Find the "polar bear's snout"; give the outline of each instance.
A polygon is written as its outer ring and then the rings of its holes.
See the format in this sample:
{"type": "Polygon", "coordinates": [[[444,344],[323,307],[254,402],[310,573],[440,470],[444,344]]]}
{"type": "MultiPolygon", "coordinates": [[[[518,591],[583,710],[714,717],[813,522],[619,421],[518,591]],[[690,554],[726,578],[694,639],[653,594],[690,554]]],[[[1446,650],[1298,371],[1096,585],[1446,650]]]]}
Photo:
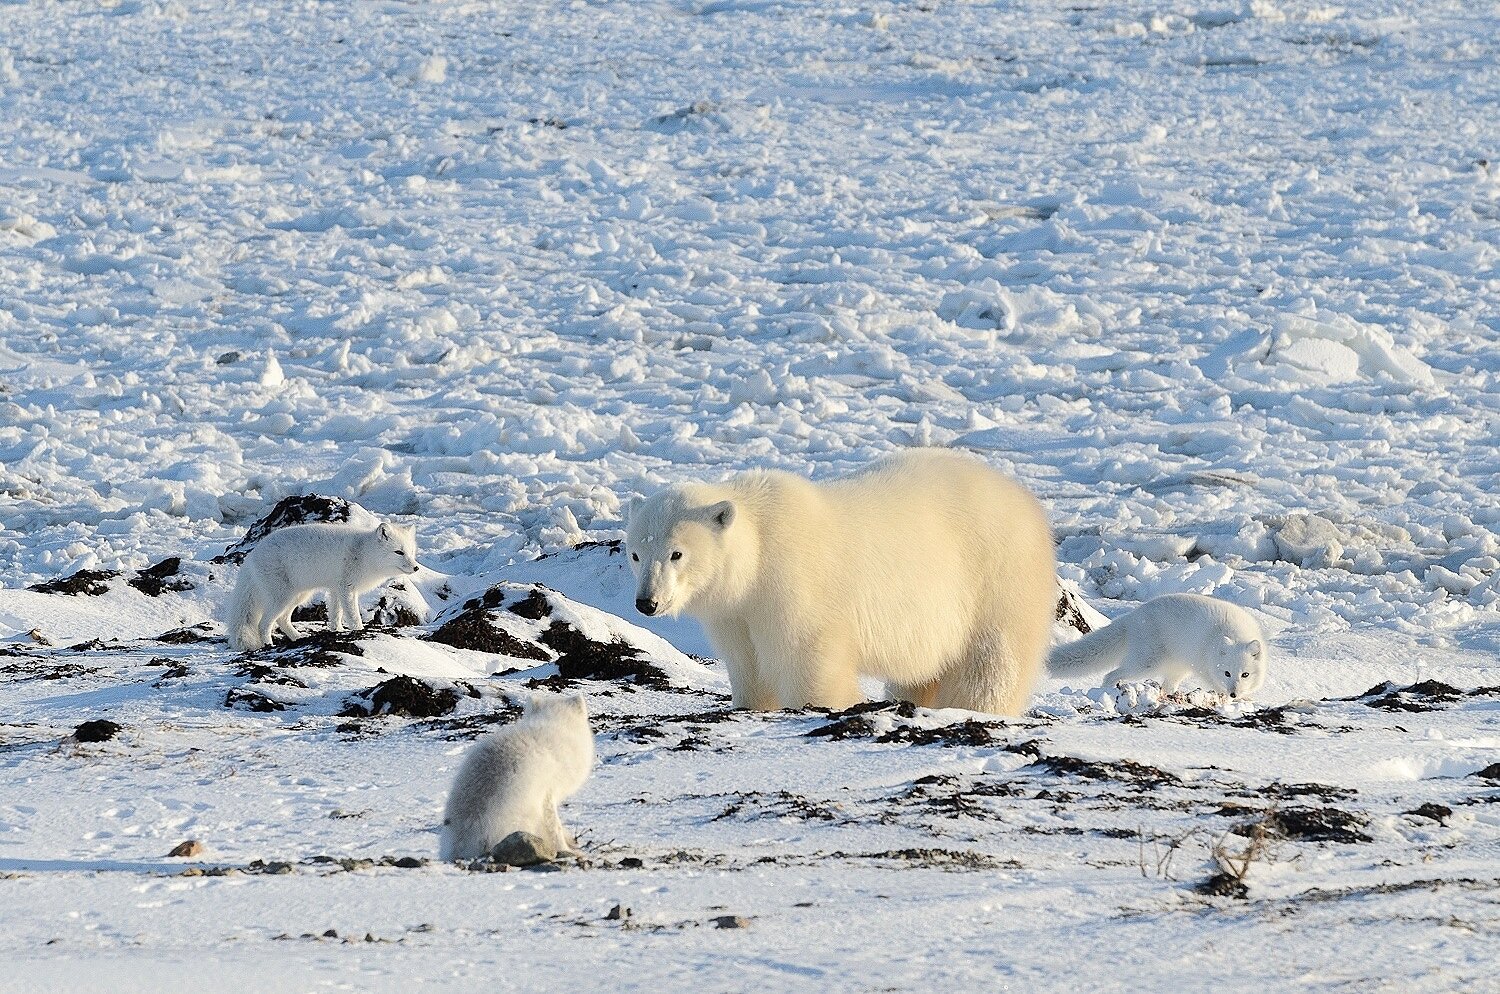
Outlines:
{"type": "Polygon", "coordinates": [[[652,616],[656,614],[657,610],[657,604],[655,600],[648,597],[638,596],[635,601],[635,605],[638,611],[647,616],[652,616]]]}

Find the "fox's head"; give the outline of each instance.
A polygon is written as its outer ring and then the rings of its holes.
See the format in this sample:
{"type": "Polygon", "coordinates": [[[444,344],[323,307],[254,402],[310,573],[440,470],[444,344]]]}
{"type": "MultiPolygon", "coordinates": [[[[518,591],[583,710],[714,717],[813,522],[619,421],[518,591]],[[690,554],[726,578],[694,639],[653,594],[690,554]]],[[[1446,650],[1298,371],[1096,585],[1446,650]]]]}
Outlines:
{"type": "Polygon", "coordinates": [[[1219,676],[1224,692],[1234,699],[1246,699],[1262,686],[1265,679],[1267,656],[1266,646],[1262,639],[1254,639],[1247,642],[1240,642],[1226,635],[1219,647],[1219,676]]]}
{"type": "Polygon", "coordinates": [[[383,549],[393,556],[399,572],[409,574],[416,573],[420,568],[416,560],[415,537],[415,526],[403,526],[384,523],[378,527],[376,534],[378,542],[383,549]]]}
{"type": "Polygon", "coordinates": [[[626,548],[637,583],[635,605],[641,614],[675,616],[689,607],[696,596],[713,586],[718,579],[725,560],[724,547],[727,538],[736,525],[736,505],[731,501],[695,502],[691,489],[672,487],[644,500],[638,497],[631,501],[627,529],[626,548]]]}

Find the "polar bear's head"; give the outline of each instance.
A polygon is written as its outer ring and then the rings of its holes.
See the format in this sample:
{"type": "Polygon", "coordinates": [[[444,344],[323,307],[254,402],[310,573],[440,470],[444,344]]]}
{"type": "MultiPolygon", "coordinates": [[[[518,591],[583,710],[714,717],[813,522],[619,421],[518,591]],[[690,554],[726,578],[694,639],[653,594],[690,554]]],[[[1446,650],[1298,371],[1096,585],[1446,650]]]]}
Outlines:
{"type": "Polygon", "coordinates": [[[737,516],[734,502],[727,500],[705,502],[694,500],[694,493],[674,486],[647,499],[632,499],[627,528],[626,547],[637,582],[635,607],[646,616],[665,615],[674,617],[689,607],[695,597],[714,586],[725,558],[725,540],[737,516]]]}
{"type": "Polygon", "coordinates": [[[1246,699],[1265,683],[1267,656],[1264,640],[1256,639],[1242,643],[1227,635],[1223,639],[1220,648],[1219,670],[1224,690],[1231,698],[1246,699]]]}

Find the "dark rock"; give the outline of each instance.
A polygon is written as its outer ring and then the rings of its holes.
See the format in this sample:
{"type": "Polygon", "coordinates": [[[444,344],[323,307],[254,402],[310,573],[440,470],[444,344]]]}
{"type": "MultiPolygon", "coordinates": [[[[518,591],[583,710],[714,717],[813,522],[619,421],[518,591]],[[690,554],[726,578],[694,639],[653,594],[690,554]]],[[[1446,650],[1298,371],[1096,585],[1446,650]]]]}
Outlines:
{"type": "Polygon", "coordinates": [[[604,920],[611,921],[627,921],[632,915],[631,909],[620,904],[616,904],[604,917],[604,920]]]}
{"type": "Polygon", "coordinates": [[[219,355],[216,360],[216,364],[221,365],[226,365],[231,364],[237,361],[241,358],[241,353],[237,351],[228,351],[219,355]]]}
{"type": "Polygon", "coordinates": [[[557,851],[545,840],[531,833],[520,831],[512,833],[493,846],[489,854],[492,861],[507,865],[521,867],[532,866],[549,862],[557,857],[557,851]]]}
{"type": "Polygon", "coordinates": [[[110,570],[82,570],[68,576],[29,586],[29,590],[40,593],[94,596],[99,596],[109,591],[108,581],[118,577],[120,571],[110,570]]]}
{"type": "Polygon", "coordinates": [[[129,585],[149,596],[155,597],[160,596],[163,591],[184,591],[193,589],[194,585],[187,579],[179,576],[181,561],[180,557],[169,557],[139,572],[127,581],[129,585]]]}
{"type": "Polygon", "coordinates": [[[1092,632],[1092,627],[1086,619],[1081,609],[1070,592],[1065,590],[1060,595],[1055,612],[1055,620],[1066,624],[1082,634],[1086,635],[1092,632]]]}
{"type": "Polygon", "coordinates": [[[97,719],[84,722],[75,729],[72,737],[79,743],[90,743],[107,741],[113,738],[122,731],[122,726],[113,721],[105,719],[97,719]]]}
{"type": "Polygon", "coordinates": [[[623,869],[639,869],[644,867],[643,861],[637,857],[625,857],[620,860],[619,867],[623,869]]]}
{"type": "Polygon", "coordinates": [[[182,858],[198,856],[205,851],[205,847],[199,840],[187,840],[174,847],[166,856],[174,858],[182,858]]]}
{"type": "Polygon", "coordinates": [[[1434,803],[1424,803],[1417,808],[1403,813],[1436,821],[1442,825],[1446,825],[1448,819],[1453,814],[1453,810],[1447,806],[1434,803]]]}
{"type": "Polygon", "coordinates": [[[426,861],[415,857],[408,856],[399,858],[393,861],[391,865],[398,868],[419,868],[425,865],[426,861]]]}
{"type": "Polygon", "coordinates": [[[157,636],[156,640],[163,643],[172,644],[190,644],[211,640],[209,625],[204,625],[174,629],[157,636]]]}
{"type": "Polygon", "coordinates": [[[458,704],[459,694],[451,688],[436,688],[425,682],[409,676],[397,676],[383,682],[374,687],[356,694],[354,698],[363,698],[364,702],[351,698],[341,717],[364,717],[386,714],[418,718],[432,718],[452,713],[458,704]]]}
{"type": "Polygon", "coordinates": [[[278,712],[286,709],[286,705],[260,694],[235,687],[227,692],[224,705],[226,708],[264,713],[278,712]]]}
{"type": "Polygon", "coordinates": [[[408,606],[387,596],[382,596],[372,610],[370,620],[371,625],[402,628],[423,625],[424,619],[408,606]]]}
{"type": "Polygon", "coordinates": [[[1500,780],[1500,762],[1497,762],[1471,775],[1491,780],[1500,780]]]}
{"type": "Polygon", "coordinates": [[[742,916],[734,915],[724,915],[713,918],[711,921],[715,928],[722,929],[744,929],[750,926],[750,919],[742,916]]]}
{"type": "Polygon", "coordinates": [[[212,559],[213,563],[241,563],[252,548],[270,532],[292,525],[319,522],[348,522],[351,516],[352,505],[342,498],[309,494],[282,498],[269,513],[250,526],[244,537],[226,549],[224,553],[212,559]]]}
{"type": "Polygon", "coordinates": [[[293,622],[317,622],[326,623],[328,619],[328,613],[326,604],[321,602],[296,606],[293,610],[291,617],[293,622]]]}
{"type": "Polygon", "coordinates": [[[1179,785],[1183,782],[1174,775],[1158,768],[1130,760],[1096,761],[1067,756],[1041,756],[1030,765],[1055,774],[1068,775],[1094,780],[1111,780],[1127,784],[1137,789],[1144,789],[1179,785]]]}

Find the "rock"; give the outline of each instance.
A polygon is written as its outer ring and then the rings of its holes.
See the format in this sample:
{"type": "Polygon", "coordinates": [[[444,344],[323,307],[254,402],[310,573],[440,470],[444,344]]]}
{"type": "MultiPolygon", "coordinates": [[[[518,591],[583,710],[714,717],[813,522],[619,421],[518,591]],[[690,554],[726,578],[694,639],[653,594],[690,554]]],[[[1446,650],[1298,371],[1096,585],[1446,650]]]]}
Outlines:
{"type": "Polygon", "coordinates": [[[415,857],[407,856],[395,860],[392,865],[399,868],[419,868],[425,865],[425,860],[420,859],[415,857]]]}
{"type": "Polygon", "coordinates": [[[277,529],[291,525],[317,522],[352,523],[357,524],[374,519],[368,513],[342,498],[309,494],[282,498],[268,514],[251,525],[242,539],[209,561],[215,563],[241,563],[250,550],[266,535],[277,529]]]}
{"type": "Polygon", "coordinates": [[[557,857],[557,851],[543,839],[531,833],[518,830],[505,837],[490,850],[490,858],[495,862],[517,867],[532,866],[550,862],[557,857]]]}
{"type": "Polygon", "coordinates": [[[426,682],[404,675],[389,679],[368,690],[360,692],[350,699],[341,717],[363,717],[386,714],[418,718],[430,718],[451,714],[458,704],[459,694],[451,688],[436,688],[426,682]],[[363,703],[356,698],[364,698],[369,704],[363,703]]]}
{"type": "Polygon", "coordinates": [[[76,742],[87,743],[108,741],[122,731],[122,726],[112,721],[104,719],[97,719],[84,722],[77,727],[72,735],[76,742]]]}
{"type": "Polygon", "coordinates": [[[725,915],[716,917],[711,920],[715,928],[724,929],[741,929],[750,927],[750,919],[736,915],[725,915]]]}
{"type": "Polygon", "coordinates": [[[206,848],[199,840],[186,840],[175,847],[166,855],[169,857],[180,858],[194,857],[202,854],[206,848]]]}
{"type": "Polygon", "coordinates": [[[605,920],[610,921],[628,921],[632,914],[631,909],[620,904],[616,904],[605,916],[605,920]]]}
{"type": "Polygon", "coordinates": [[[149,596],[155,597],[160,596],[163,591],[175,591],[179,592],[193,589],[194,585],[184,577],[179,576],[181,561],[180,557],[169,557],[141,571],[126,581],[130,586],[149,596]]]}
{"type": "Polygon", "coordinates": [[[1452,816],[1453,810],[1448,806],[1429,802],[1421,805],[1417,808],[1403,813],[1416,817],[1426,818],[1437,822],[1442,825],[1446,825],[1448,818],[1452,816]]]}

